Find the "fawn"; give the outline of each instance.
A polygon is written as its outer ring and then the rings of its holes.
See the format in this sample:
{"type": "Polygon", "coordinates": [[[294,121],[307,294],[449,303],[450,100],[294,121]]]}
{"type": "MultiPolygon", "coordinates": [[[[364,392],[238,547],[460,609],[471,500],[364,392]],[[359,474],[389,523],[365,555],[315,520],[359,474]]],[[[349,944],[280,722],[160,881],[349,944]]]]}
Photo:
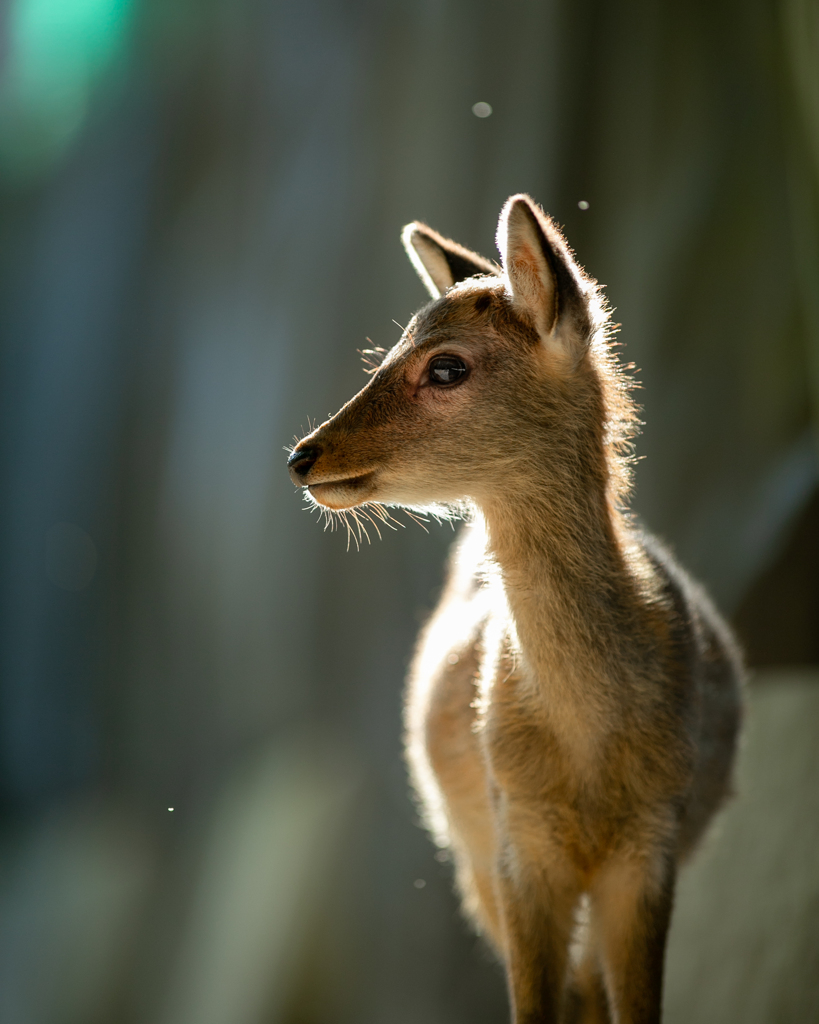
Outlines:
{"type": "Polygon", "coordinates": [[[504,960],[515,1024],[567,1021],[651,1024],[661,1019],[662,972],[676,871],[727,794],[741,713],[742,664],[730,632],[705,595],[658,542],[633,523],[625,508],[636,417],[628,379],[612,353],[608,313],[598,285],[580,269],[556,225],[528,196],[516,195],[502,209],[497,238],[502,268],[416,222],[403,229],[404,246],[433,299],[413,319],[361,392],[296,446],[288,460],[292,479],[328,510],[394,507],[468,512],[471,521],[456,544],[444,593],[420,640],[410,677],[406,713],[408,761],[434,839],[451,850],[464,910],[504,960]]]}

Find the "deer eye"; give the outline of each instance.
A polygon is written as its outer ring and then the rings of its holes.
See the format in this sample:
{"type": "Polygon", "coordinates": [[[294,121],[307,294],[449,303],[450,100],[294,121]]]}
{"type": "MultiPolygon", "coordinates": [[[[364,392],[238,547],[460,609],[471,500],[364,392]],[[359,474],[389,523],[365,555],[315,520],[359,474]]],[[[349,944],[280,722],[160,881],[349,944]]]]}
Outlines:
{"type": "Polygon", "coordinates": [[[436,357],[430,361],[428,368],[430,382],[441,385],[450,385],[462,381],[467,373],[467,366],[460,358],[448,355],[436,357]]]}

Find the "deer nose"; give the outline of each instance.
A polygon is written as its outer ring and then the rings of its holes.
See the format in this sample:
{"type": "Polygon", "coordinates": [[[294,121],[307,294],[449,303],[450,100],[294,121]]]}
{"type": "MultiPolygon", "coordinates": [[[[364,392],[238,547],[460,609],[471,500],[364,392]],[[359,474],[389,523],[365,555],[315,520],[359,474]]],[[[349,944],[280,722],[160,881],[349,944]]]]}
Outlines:
{"type": "Polygon", "coordinates": [[[296,474],[300,477],[305,476],[316,461],[321,453],[320,447],[315,446],[294,450],[287,459],[287,465],[291,472],[296,474]]]}

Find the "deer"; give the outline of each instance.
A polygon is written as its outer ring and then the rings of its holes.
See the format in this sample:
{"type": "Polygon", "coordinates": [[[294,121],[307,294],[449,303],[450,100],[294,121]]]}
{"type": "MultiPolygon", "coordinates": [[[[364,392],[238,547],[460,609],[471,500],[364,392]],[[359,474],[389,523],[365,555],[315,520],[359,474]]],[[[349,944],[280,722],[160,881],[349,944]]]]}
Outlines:
{"type": "Polygon", "coordinates": [[[288,458],[290,476],[316,506],[334,515],[399,508],[467,519],[455,543],[441,600],[421,634],[407,683],[406,748],[411,775],[432,839],[449,853],[464,912],[504,965],[513,1024],[657,1024],[661,1019],[664,958],[678,868],[693,851],[717,809],[732,792],[732,768],[742,714],[743,663],[731,632],[700,585],[688,576],[665,546],[642,528],[628,508],[638,423],[632,379],[616,353],[610,314],[602,289],[579,265],[557,225],[529,196],[520,193],[506,201],[497,227],[498,265],[416,221],[402,232],[407,254],[431,296],[358,394],[295,445],[288,458]]]}

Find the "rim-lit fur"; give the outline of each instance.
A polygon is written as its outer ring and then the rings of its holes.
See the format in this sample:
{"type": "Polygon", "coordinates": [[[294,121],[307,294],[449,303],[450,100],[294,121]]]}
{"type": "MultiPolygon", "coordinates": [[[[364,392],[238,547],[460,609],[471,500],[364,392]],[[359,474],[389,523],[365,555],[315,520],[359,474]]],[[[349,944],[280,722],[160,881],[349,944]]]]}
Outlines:
{"type": "Polygon", "coordinates": [[[660,1021],[663,958],[677,865],[695,844],[728,791],[740,714],[741,661],[728,631],[708,600],[657,541],[639,530],[625,511],[636,417],[628,380],[612,352],[608,315],[597,285],[581,271],[557,227],[527,196],[515,196],[503,208],[498,234],[501,268],[417,223],[404,229],[404,243],[434,300],[417,314],[360,393],[297,445],[290,457],[291,473],[317,504],[336,511],[388,506],[464,512],[471,518],[453,554],[448,584],[422,636],[410,676],[406,715],[408,760],[435,841],[451,850],[465,910],[505,962],[515,1022],[599,1021],[638,1024],[660,1021]],[[462,375],[444,386],[434,377],[435,358],[455,359],[462,375]]]}

